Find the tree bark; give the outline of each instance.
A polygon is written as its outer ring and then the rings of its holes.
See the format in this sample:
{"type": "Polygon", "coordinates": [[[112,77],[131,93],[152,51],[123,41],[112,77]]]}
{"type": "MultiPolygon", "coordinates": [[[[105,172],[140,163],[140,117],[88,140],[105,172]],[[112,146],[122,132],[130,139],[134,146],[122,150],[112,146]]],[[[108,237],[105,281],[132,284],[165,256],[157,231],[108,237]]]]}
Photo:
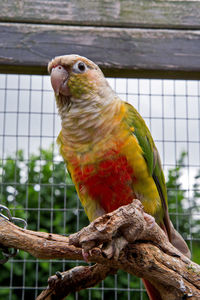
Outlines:
{"type": "Polygon", "coordinates": [[[0,217],[0,244],[5,247],[23,250],[38,258],[47,259],[63,258],[70,259],[86,259],[91,262],[95,262],[95,265],[86,267],[79,266],[63,273],[59,273],[49,278],[47,289],[40,294],[37,299],[62,299],[72,292],[96,285],[109,274],[115,272],[119,269],[147,280],[156,287],[162,296],[162,300],[193,299],[200,299],[200,266],[190,260],[173,247],[162,230],[156,223],[150,226],[143,211],[142,206],[140,201],[134,199],[133,203],[122,207],[111,213],[102,216],[80,231],[68,237],[66,237],[55,234],[26,230],[19,227],[0,217]]]}

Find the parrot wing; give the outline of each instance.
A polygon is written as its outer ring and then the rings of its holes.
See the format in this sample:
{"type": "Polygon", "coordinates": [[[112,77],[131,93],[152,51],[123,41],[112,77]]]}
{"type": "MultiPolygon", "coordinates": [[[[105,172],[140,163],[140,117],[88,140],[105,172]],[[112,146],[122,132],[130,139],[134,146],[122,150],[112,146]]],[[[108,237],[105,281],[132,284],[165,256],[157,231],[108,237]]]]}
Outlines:
{"type": "Polygon", "coordinates": [[[152,176],[155,183],[160,196],[161,201],[163,210],[163,224],[159,224],[162,229],[167,233],[169,240],[175,247],[185,255],[190,258],[191,256],[190,251],[186,243],[182,237],[175,229],[171,221],[170,220],[168,212],[167,193],[166,185],[159,154],[152,137],[150,132],[144,120],[133,106],[128,103],[125,103],[127,113],[126,116],[126,121],[131,130],[137,139],[139,144],[142,149],[144,158],[147,164],[150,175],[152,176]]]}
{"type": "MultiPolygon", "coordinates": [[[[167,196],[167,192],[166,188],[164,175],[162,169],[159,154],[152,137],[150,132],[144,120],[133,106],[128,103],[125,103],[127,113],[126,116],[126,121],[128,125],[132,130],[133,133],[137,139],[140,146],[143,152],[143,155],[147,165],[150,174],[153,178],[160,196],[161,201],[163,209],[163,215],[164,213],[163,221],[170,241],[171,239],[171,223],[169,217],[168,211],[167,196]]],[[[162,224],[161,225],[162,228],[162,224]]]]}

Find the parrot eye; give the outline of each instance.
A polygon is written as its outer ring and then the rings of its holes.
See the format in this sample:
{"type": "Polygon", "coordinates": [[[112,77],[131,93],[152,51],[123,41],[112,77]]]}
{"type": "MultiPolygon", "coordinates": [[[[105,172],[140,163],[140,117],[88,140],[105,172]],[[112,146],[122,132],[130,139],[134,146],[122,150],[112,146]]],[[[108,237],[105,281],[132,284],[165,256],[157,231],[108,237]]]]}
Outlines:
{"type": "Polygon", "coordinates": [[[87,69],[87,67],[85,63],[81,61],[78,61],[73,67],[73,71],[76,73],[84,73],[87,69]]]}

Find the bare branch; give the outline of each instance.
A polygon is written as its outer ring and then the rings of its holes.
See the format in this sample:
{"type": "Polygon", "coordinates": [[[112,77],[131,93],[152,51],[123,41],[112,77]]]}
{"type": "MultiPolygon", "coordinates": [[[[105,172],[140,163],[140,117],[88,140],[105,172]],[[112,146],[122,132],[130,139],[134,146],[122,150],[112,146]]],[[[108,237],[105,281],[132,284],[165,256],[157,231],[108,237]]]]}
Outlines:
{"type": "Polygon", "coordinates": [[[78,267],[63,273],[61,275],[50,277],[48,282],[49,286],[37,299],[52,299],[53,295],[56,295],[57,299],[62,299],[71,292],[75,291],[95,285],[113,271],[113,267],[145,279],[151,282],[159,291],[163,300],[192,299],[200,299],[200,266],[191,261],[170,244],[164,233],[157,224],[152,227],[146,222],[140,201],[135,200],[132,204],[121,207],[115,211],[97,219],[88,226],[68,238],[59,235],[32,231],[22,229],[16,226],[4,219],[0,217],[0,244],[9,248],[13,247],[26,251],[36,257],[46,259],[64,258],[69,259],[82,259],[82,248],[90,262],[96,262],[97,264],[91,267],[78,267]]]}
{"type": "Polygon", "coordinates": [[[110,274],[114,274],[117,270],[110,267],[111,266],[96,264],[92,266],[79,266],[62,273],[58,273],[58,271],[56,275],[50,277],[48,281],[48,288],[41,293],[37,298],[37,300],[51,300],[55,299],[55,294],[57,300],[61,300],[69,294],[73,292],[88,288],[96,285],[103,280],[110,274]]]}

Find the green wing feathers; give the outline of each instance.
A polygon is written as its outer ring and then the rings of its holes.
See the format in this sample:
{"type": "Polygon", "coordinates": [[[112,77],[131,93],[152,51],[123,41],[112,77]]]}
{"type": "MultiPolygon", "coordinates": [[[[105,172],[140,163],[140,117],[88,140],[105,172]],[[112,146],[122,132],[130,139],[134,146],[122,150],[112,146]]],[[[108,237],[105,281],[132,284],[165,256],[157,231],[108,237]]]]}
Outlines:
{"type": "Polygon", "coordinates": [[[144,158],[147,164],[150,175],[152,176],[155,183],[161,200],[163,211],[163,223],[159,224],[163,230],[167,233],[169,240],[175,247],[185,255],[190,258],[191,256],[190,251],[186,243],[179,233],[175,229],[169,217],[168,211],[167,192],[164,175],[161,164],[159,154],[156,147],[150,132],[144,121],[140,115],[134,107],[127,103],[126,104],[127,114],[126,121],[129,127],[134,129],[133,133],[136,137],[142,149],[144,158]]]}
{"type": "Polygon", "coordinates": [[[156,147],[150,132],[144,120],[133,106],[127,103],[125,103],[127,112],[126,118],[127,123],[130,128],[133,127],[134,129],[133,133],[136,137],[142,149],[144,158],[147,164],[150,175],[153,177],[155,183],[160,196],[161,201],[163,209],[164,216],[163,221],[166,228],[167,233],[169,237],[171,236],[170,231],[171,225],[170,227],[170,222],[168,213],[167,194],[165,180],[160,160],[159,154],[156,147]]]}

